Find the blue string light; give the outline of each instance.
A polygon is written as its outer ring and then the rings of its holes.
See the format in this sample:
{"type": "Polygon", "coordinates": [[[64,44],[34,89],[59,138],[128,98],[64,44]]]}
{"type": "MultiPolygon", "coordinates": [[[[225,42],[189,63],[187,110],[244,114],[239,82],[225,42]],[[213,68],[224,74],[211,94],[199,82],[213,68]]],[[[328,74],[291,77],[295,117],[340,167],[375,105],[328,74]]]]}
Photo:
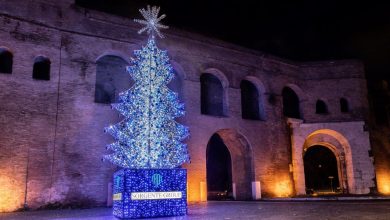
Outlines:
{"type": "Polygon", "coordinates": [[[158,17],[159,7],[148,8],[139,10],[146,20],[136,20],[136,22],[146,25],[140,32],[146,31],[150,36],[146,46],[139,50],[134,51],[135,58],[131,60],[131,66],[127,67],[127,70],[135,82],[131,88],[119,94],[119,102],[111,105],[126,118],[120,122],[105,128],[106,132],[112,135],[116,141],[108,145],[107,149],[112,151],[110,155],[105,155],[103,159],[124,168],[114,173],[113,198],[113,215],[119,218],[134,218],[185,215],[187,211],[187,194],[186,190],[187,178],[187,170],[178,168],[184,163],[189,162],[189,157],[187,147],[182,141],[190,134],[187,127],[176,122],[175,118],[185,115],[184,104],[179,102],[178,94],[170,90],[167,85],[174,77],[173,69],[169,62],[169,58],[166,51],[158,49],[155,42],[154,35],[163,36],[159,29],[168,27],[158,23],[165,15],[158,17]]]}
{"type": "Polygon", "coordinates": [[[187,214],[187,210],[186,177],[187,173],[185,169],[122,169],[114,174],[114,184],[113,191],[114,195],[113,210],[114,217],[123,218],[144,218],[151,217],[174,216],[178,216],[187,214]],[[174,199],[155,199],[155,195],[176,197],[174,199]],[[138,199],[132,199],[132,193],[134,198],[134,192],[138,193],[138,199]],[[158,192],[163,192],[159,194],[158,192]]]}
{"type": "Polygon", "coordinates": [[[170,90],[167,85],[174,77],[173,69],[169,62],[169,58],[166,51],[159,50],[156,45],[153,37],[148,40],[148,44],[141,49],[134,52],[135,58],[130,62],[133,64],[126,69],[136,83],[128,90],[120,93],[119,102],[111,105],[126,118],[117,124],[105,128],[105,131],[112,135],[117,141],[108,145],[107,149],[112,150],[113,154],[105,155],[104,159],[124,168],[140,169],[151,168],[163,169],[180,167],[184,163],[189,162],[189,157],[187,149],[187,145],[181,142],[189,135],[188,127],[179,124],[174,119],[184,115],[184,104],[180,103],[178,99],[178,94],[170,90]]]}

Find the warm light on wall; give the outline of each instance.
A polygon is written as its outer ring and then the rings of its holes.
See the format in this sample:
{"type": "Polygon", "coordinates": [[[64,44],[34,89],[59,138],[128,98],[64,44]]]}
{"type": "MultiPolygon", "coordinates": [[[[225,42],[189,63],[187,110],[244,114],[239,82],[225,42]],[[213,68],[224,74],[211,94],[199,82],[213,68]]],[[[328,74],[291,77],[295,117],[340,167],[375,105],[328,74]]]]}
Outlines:
{"type": "Polygon", "coordinates": [[[206,202],[207,200],[207,190],[206,177],[201,175],[201,171],[206,170],[206,164],[200,163],[191,163],[191,167],[187,164],[182,167],[188,169],[187,184],[187,201],[191,203],[202,202],[206,202]]]}
{"type": "Polygon", "coordinates": [[[200,180],[191,172],[189,170],[187,181],[188,179],[187,186],[187,201],[190,202],[199,202],[200,198],[199,184],[200,180]]]}
{"type": "Polygon", "coordinates": [[[384,185],[383,186],[383,193],[388,194],[390,194],[390,184],[389,183],[384,185]]]}
{"type": "Polygon", "coordinates": [[[23,191],[15,184],[15,180],[10,178],[6,176],[0,176],[0,212],[7,212],[14,211],[22,206],[21,205],[20,197],[23,193],[23,191]]]}
{"type": "Polygon", "coordinates": [[[390,195],[390,174],[387,175],[382,173],[383,174],[378,173],[377,178],[378,182],[377,183],[379,193],[385,194],[386,195],[390,195]]]}
{"type": "MultiPolygon", "coordinates": [[[[206,182],[204,181],[202,181],[198,178],[194,178],[194,180],[188,182],[187,185],[187,201],[190,202],[203,202],[207,201],[207,189],[206,182]]],[[[189,176],[191,175],[189,172],[189,176]]]]}
{"type": "Polygon", "coordinates": [[[275,188],[275,196],[278,197],[288,197],[292,195],[292,187],[290,183],[291,182],[287,180],[285,181],[281,181],[276,183],[275,188]]]}

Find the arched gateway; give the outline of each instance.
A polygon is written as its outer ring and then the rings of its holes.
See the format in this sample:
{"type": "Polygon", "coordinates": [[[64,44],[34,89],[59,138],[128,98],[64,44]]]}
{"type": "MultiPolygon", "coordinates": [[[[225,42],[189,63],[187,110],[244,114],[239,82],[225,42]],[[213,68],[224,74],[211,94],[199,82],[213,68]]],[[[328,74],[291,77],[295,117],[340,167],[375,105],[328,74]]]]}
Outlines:
{"type": "Polygon", "coordinates": [[[222,129],[213,134],[208,143],[206,154],[206,160],[208,196],[209,199],[225,199],[248,200],[252,199],[252,190],[251,185],[254,178],[252,160],[252,151],[248,142],[244,136],[232,129],[222,129]]]}
{"type": "Polygon", "coordinates": [[[305,181],[306,187],[306,194],[334,194],[343,192],[341,186],[340,188],[341,173],[339,168],[339,164],[334,152],[329,148],[325,146],[319,145],[315,145],[305,149],[303,158],[304,162],[305,181]]]}
{"type": "Polygon", "coordinates": [[[323,190],[332,191],[331,184],[337,188],[333,190],[342,193],[354,193],[355,186],[353,168],[351,147],[347,139],[337,131],[329,129],[319,129],[309,134],[305,139],[302,146],[296,145],[293,154],[293,160],[295,189],[298,195],[309,194],[313,191],[319,191],[323,190]],[[326,177],[329,179],[329,183],[328,187],[325,186],[326,177]],[[319,171],[323,168],[328,170],[319,171]],[[330,178],[332,175],[332,184],[330,178]]]}

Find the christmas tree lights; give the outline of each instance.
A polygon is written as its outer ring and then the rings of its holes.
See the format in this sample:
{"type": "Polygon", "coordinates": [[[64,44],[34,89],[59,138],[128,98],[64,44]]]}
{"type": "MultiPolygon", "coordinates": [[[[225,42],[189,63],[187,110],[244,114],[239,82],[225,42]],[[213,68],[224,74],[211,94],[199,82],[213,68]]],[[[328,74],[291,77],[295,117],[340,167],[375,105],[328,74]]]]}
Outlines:
{"type": "Polygon", "coordinates": [[[116,141],[108,145],[107,149],[112,151],[112,154],[105,155],[103,159],[124,168],[114,173],[113,196],[113,215],[119,218],[136,218],[183,215],[187,214],[187,194],[186,190],[187,180],[187,170],[179,168],[183,163],[190,162],[186,144],[182,142],[189,134],[189,129],[185,126],[178,123],[174,119],[184,115],[184,104],[179,102],[178,94],[170,90],[167,85],[174,77],[173,69],[169,62],[169,58],[166,51],[160,50],[156,45],[155,36],[164,37],[159,29],[168,27],[159,23],[166,15],[158,17],[159,7],[149,7],[140,10],[145,20],[134,19],[139,23],[145,25],[138,33],[146,31],[149,35],[148,43],[139,50],[134,51],[134,58],[127,70],[135,82],[131,88],[119,94],[119,102],[111,105],[124,116],[124,120],[108,127],[104,130],[113,136],[116,141]]]}
{"type": "Polygon", "coordinates": [[[187,146],[182,141],[188,136],[189,132],[187,127],[177,123],[174,119],[184,115],[184,104],[180,103],[178,99],[178,94],[170,90],[167,85],[174,77],[173,69],[169,62],[169,58],[166,51],[158,49],[155,42],[154,33],[161,34],[158,30],[159,25],[158,22],[161,17],[157,20],[158,9],[154,8],[150,11],[140,10],[147,21],[149,21],[148,25],[141,30],[147,29],[150,36],[146,46],[134,52],[135,58],[131,60],[131,65],[127,69],[135,83],[130,89],[119,94],[119,103],[111,105],[126,118],[118,124],[107,127],[105,131],[111,134],[117,141],[107,146],[107,148],[115,153],[104,156],[104,159],[124,168],[134,168],[138,169],[147,168],[176,168],[189,161],[187,146]]]}

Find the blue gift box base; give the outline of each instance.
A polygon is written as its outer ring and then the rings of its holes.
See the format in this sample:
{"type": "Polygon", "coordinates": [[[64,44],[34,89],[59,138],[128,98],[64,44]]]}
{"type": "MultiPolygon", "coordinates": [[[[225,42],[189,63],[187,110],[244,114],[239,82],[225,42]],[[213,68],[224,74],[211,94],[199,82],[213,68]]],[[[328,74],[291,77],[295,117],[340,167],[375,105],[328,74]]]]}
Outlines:
{"type": "Polygon", "coordinates": [[[187,215],[187,169],[123,169],[114,173],[113,196],[113,215],[118,218],[124,219],[135,218],[148,218],[155,217],[176,216],[187,215]]]}

